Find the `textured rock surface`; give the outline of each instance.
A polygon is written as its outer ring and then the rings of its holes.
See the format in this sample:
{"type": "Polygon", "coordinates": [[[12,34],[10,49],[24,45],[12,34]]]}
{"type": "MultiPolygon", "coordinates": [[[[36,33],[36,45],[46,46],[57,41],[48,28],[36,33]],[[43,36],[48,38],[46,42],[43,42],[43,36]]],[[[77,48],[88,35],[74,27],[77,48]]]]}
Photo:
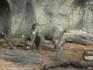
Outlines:
{"type": "MultiPolygon", "coordinates": [[[[93,11],[92,13],[93,7],[93,0],[4,0],[8,2],[11,10],[12,18],[12,33],[15,34],[15,33],[20,34],[24,34],[29,31],[30,27],[35,23],[36,20],[39,23],[43,24],[44,23],[56,23],[60,25],[64,28],[69,29],[76,29],[83,30],[89,32],[93,32],[93,11]]],[[[9,21],[5,20],[8,22],[11,22],[9,21]]],[[[9,17],[8,19],[10,20],[9,17]]]]}
{"type": "Polygon", "coordinates": [[[35,8],[36,10],[36,14],[37,22],[42,23],[56,23],[60,25],[65,28],[65,27],[69,29],[71,28],[72,29],[79,29],[84,30],[88,32],[93,32],[93,22],[92,17],[93,19],[93,14],[92,9],[93,11],[93,5],[92,7],[93,3],[93,0],[36,0],[35,8]]]}
{"type": "Polygon", "coordinates": [[[34,9],[33,0],[7,0],[9,4],[11,9],[12,19],[12,33],[15,34],[15,33],[20,35],[21,34],[27,33],[31,27],[33,23],[34,25],[35,21],[35,13],[34,9]]]}
{"type": "Polygon", "coordinates": [[[1,31],[8,35],[10,35],[11,29],[11,13],[9,5],[7,1],[5,0],[0,0],[0,33],[1,31]]]}

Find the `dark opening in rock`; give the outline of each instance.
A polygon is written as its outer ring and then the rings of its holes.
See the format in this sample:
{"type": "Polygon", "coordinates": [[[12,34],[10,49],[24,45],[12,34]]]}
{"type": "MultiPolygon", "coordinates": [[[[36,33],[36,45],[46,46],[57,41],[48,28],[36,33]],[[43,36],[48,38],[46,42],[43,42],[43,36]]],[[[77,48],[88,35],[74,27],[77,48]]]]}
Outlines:
{"type": "Polygon", "coordinates": [[[4,32],[5,34],[10,35],[11,33],[10,34],[11,30],[11,14],[9,4],[7,1],[8,0],[0,0],[0,31],[4,32]]]}

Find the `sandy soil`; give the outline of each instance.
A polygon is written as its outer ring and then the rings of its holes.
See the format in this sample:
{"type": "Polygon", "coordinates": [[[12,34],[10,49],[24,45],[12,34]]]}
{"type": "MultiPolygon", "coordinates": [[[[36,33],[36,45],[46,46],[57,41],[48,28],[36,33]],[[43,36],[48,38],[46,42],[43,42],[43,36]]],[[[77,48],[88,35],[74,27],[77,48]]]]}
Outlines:
{"type": "MultiPolygon", "coordinates": [[[[37,65],[31,64],[33,65],[27,64],[23,64],[19,62],[19,63],[9,61],[2,59],[0,59],[0,70],[33,70],[30,68],[33,68],[35,70],[40,70],[45,63],[51,62],[54,58],[55,54],[55,49],[54,51],[53,44],[50,42],[46,43],[45,44],[45,45],[41,51],[40,53],[42,56],[44,60],[44,61],[41,65],[37,65]]],[[[93,46],[86,46],[78,44],[72,43],[66,43],[64,49],[63,53],[62,54],[62,58],[61,56],[62,60],[77,60],[81,61],[84,60],[83,57],[83,55],[82,55],[85,50],[93,50],[93,46]]],[[[86,70],[84,69],[77,69],[70,67],[68,68],[61,68],[49,69],[52,70],[86,70]]],[[[34,47],[33,46],[32,50],[24,50],[20,48],[18,48],[18,50],[23,51],[30,52],[28,53],[33,53],[33,51],[32,51],[34,47]]],[[[0,47],[2,48],[6,48],[8,46],[5,44],[0,43],[0,47]]]]}

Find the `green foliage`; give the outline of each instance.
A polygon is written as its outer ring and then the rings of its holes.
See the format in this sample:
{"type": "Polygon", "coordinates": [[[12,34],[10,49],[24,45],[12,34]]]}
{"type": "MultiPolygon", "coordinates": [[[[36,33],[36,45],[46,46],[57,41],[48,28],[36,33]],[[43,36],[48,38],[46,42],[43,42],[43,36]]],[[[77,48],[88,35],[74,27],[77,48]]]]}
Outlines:
{"type": "Polygon", "coordinates": [[[69,32],[70,28],[69,26],[68,26],[64,28],[64,32],[67,33],[69,32]]]}
{"type": "Polygon", "coordinates": [[[22,35],[26,35],[27,33],[27,31],[17,31],[19,32],[12,33],[12,37],[16,38],[21,36],[22,35]]]}
{"type": "Polygon", "coordinates": [[[23,34],[19,32],[20,33],[14,33],[13,32],[12,37],[15,38],[19,37],[23,34]]]}

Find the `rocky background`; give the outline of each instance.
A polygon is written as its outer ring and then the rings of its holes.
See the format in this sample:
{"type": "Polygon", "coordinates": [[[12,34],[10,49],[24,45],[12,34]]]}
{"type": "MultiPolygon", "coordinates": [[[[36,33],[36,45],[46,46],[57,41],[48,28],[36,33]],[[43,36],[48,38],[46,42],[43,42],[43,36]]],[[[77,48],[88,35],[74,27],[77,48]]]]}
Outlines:
{"type": "Polygon", "coordinates": [[[93,32],[93,0],[36,0],[36,5],[35,3],[36,8],[35,6],[36,12],[36,16],[37,22],[42,23],[55,23],[60,24],[63,28],[70,29],[76,29],[81,30],[79,29],[89,32],[93,32]]]}
{"type": "Polygon", "coordinates": [[[11,17],[12,21],[12,24],[11,29],[12,27],[12,33],[15,37],[17,35],[18,36],[19,35],[28,33],[32,25],[33,24],[37,21],[35,21],[36,18],[34,9],[34,5],[32,0],[8,0],[11,10],[11,15],[12,19],[11,17]]]}
{"type": "MultiPolygon", "coordinates": [[[[10,19],[12,24],[11,25],[12,33],[14,36],[24,34],[28,32],[29,32],[30,27],[36,22],[42,24],[47,23],[51,23],[55,24],[54,23],[58,24],[64,28],[64,29],[68,30],[72,29],[70,30],[82,30],[88,32],[93,32],[93,0],[1,0],[1,3],[3,2],[2,1],[6,1],[9,6],[7,5],[10,9],[11,10],[7,11],[11,13],[11,18],[10,15],[7,15],[10,19]]],[[[4,6],[4,9],[0,9],[4,11],[7,8],[4,6]]],[[[10,21],[5,21],[7,22],[3,22],[6,23],[10,21]]],[[[7,4],[5,2],[3,3],[7,4]]],[[[3,5],[5,4],[3,4],[1,4],[3,5]]],[[[5,17],[7,16],[3,16],[5,17]]],[[[4,17],[0,17],[2,18],[4,17]]],[[[1,20],[2,20],[1,18],[0,21],[1,20]]],[[[5,18],[4,19],[6,20],[5,18]]]]}

